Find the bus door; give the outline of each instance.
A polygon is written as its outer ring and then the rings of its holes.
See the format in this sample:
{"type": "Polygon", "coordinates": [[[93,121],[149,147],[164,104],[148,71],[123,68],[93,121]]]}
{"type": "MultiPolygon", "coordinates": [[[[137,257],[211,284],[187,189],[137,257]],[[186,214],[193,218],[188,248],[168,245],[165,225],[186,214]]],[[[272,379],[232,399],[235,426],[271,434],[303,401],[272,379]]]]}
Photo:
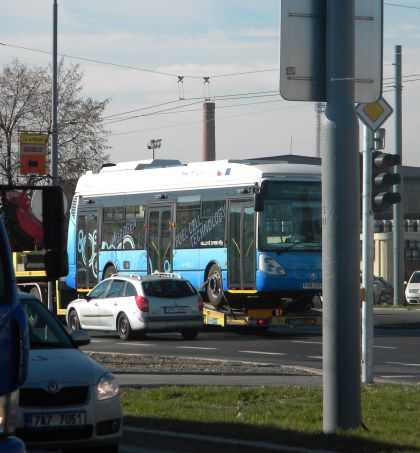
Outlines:
{"type": "Polygon", "coordinates": [[[254,204],[253,200],[230,200],[228,211],[228,246],[227,250],[228,256],[228,276],[229,288],[241,290],[250,289],[255,289],[256,285],[255,248],[255,219],[254,204]]]}
{"type": "Polygon", "coordinates": [[[94,209],[81,207],[78,213],[77,221],[76,260],[76,286],[78,289],[87,288],[92,288],[98,283],[98,270],[99,232],[98,228],[99,214],[99,209],[97,205],[94,209]]]}
{"type": "Polygon", "coordinates": [[[172,247],[174,226],[173,228],[174,217],[173,213],[174,211],[172,203],[171,204],[161,205],[150,206],[148,212],[147,244],[148,264],[148,274],[155,271],[166,272],[172,272],[172,247]]]}

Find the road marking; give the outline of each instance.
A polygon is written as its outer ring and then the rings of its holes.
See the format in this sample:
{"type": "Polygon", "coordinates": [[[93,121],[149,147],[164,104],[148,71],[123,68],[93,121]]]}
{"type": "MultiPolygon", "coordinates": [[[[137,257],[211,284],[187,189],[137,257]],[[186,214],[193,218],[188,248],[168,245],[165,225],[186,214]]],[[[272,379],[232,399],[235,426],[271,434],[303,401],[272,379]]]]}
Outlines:
{"type": "Polygon", "coordinates": [[[318,359],[322,360],[324,358],[321,356],[305,356],[308,358],[314,359],[318,359]]]}
{"type": "Polygon", "coordinates": [[[142,343],[124,342],[119,342],[115,344],[130,346],[147,346],[145,347],[151,346],[155,346],[154,344],[150,343],[142,343]]]}
{"type": "Polygon", "coordinates": [[[244,353],[255,354],[272,355],[286,355],[286,353],[268,352],[258,351],[254,351],[242,350],[237,352],[244,353]]]}
{"type": "Polygon", "coordinates": [[[91,338],[91,343],[102,343],[106,341],[107,340],[99,340],[91,338]]]}
{"type": "Polygon", "coordinates": [[[388,346],[374,346],[374,348],[385,349],[399,349],[398,347],[388,346]]]}
{"type": "Polygon", "coordinates": [[[413,375],[383,375],[379,377],[386,379],[388,378],[392,379],[393,378],[402,378],[400,379],[407,378],[414,378],[417,376],[413,375]]]}
{"type": "Polygon", "coordinates": [[[206,350],[216,350],[219,348],[209,347],[202,347],[184,346],[175,346],[175,349],[189,349],[206,350]]]}
{"type": "Polygon", "coordinates": [[[310,344],[322,344],[322,342],[312,341],[295,340],[292,340],[293,343],[310,344]]]}
{"type": "Polygon", "coordinates": [[[416,363],[411,363],[395,362],[385,362],[385,364],[398,365],[407,366],[420,367],[420,364],[416,363]]]}

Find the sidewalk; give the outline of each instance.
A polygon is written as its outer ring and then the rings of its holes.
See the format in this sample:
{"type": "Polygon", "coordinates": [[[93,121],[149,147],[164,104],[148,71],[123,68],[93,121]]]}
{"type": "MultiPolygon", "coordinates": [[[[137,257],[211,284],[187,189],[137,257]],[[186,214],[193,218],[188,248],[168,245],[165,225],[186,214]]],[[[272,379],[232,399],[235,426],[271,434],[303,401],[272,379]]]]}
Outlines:
{"type": "Polygon", "coordinates": [[[318,375],[274,375],[270,376],[264,375],[218,375],[194,374],[195,375],[182,374],[115,374],[121,386],[174,386],[172,385],[181,386],[213,385],[220,386],[254,386],[301,385],[309,385],[322,386],[322,373],[318,375]]]}
{"type": "Polygon", "coordinates": [[[156,451],[164,449],[179,453],[191,452],[210,453],[230,453],[279,452],[302,453],[335,453],[331,450],[325,451],[326,450],[311,449],[261,442],[245,441],[237,439],[227,439],[210,436],[192,434],[190,433],[179,433],[164,431],[145,429],[129,426],[124,426],[123,435],[123,443],[127,444],[140,452],[142,446],[152,447],[156,447],[156,451]]]}

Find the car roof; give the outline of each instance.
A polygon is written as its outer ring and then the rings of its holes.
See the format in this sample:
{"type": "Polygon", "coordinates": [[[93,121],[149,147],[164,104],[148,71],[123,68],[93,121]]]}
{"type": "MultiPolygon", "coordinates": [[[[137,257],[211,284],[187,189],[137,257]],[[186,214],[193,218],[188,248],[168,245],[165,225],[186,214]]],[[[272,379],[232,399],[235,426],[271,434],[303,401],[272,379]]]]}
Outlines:
{"type": "Polygon", "coordinates": [[[180,274],[172,273],[155,272],[152,274],[143,275],[131,274],[121,274],[117,273],[110,276],[108,279],[113,279],[118,278],[127,280],[144,281],[156,280],[167,279],[185,280],[180,274]]]}

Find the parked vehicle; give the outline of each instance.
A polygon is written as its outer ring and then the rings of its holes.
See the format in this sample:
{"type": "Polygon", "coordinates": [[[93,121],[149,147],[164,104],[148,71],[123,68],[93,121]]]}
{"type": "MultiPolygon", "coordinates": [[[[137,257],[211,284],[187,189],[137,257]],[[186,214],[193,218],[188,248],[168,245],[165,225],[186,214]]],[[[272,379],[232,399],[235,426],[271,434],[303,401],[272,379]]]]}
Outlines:
{"type": "Polygon", "coordinates": [[[56,316],[34,297],[25,293],[20,293],[20,300],[28,318],[30,343],[28,376],[20,391],[16,433],[30,449],[60,449],[64,452],[76,450],[80,453],[85,452],[117,453],[122,433],[122,407],[118,382],[113,375],[77,348],[90,343],[90,338],[88,332],[74,331],[69,335],[56,316]]]}
{"type": "Polygon", "coordinates": [[[66,320],[70,330],[88,329],[112,332],[117,332],[122,340],[128,340],[142,335],[148,332],[169,332],[179,331],[186,340],[195,339],[202,324],[202,314],[201,297],[191,283],[177,274],[155,272],[147,276],[115,274],[99,283],[83,298],[79,298],[68,305],[66,312],[66,320]]]}
{"type": "Polygon", "coordinates": [[[16,419],[19,395],[19,389],[26,379],[28,366],[29,346],[29,331],[26,316],[18,297],[15,274],[13,268],[10,246],[12,239],[11,234],[14,230],[16,217],[10,216],[10,205],[8,201],[7,192],[18,190],[31,191],[38,190],[41,195],[42,217],[41,227],[46,247],[43,254],[39,256],[38,264],[42,266],[44,270],[43,281],[50,281],[67,274],[67,254],[64,249],[64,222],[63,198],[61,188],[53,186],[10,186],[0,185],[0,370],[0,453],[25,453],[25,444],[17,437],[13,436],[16,424],[16,419]]]}
{"type": "Polygon", "coordinates": [[[416,304],[420,304],[420,271],[415,271],[411,276],[407,284],[405,291],[405,295],[407,303],[407,304],[411,305],[416,304]]]}

